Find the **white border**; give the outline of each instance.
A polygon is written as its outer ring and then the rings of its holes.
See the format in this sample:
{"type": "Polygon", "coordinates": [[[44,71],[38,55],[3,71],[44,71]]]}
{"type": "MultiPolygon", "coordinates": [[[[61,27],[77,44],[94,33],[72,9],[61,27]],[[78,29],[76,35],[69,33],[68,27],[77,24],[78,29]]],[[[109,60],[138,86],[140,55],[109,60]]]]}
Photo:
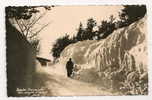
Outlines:
{"type": "MultiPolygon", "coordinates": [[[[148,21],[148,41],[149,65],[149,76],[152,76],[152,37],[151,32],[152,34],[152,27],[151,29],[152,23],[152,12],[151,8],[152,6],[150,0],[1,0],[0,5],[0,44],[0,55],[1,59],[0,60],[0,100],[6,100],[8,99],[6,92],[6,65],[5,60],[6,62],[6,55],[5,57],[6,52],[5,41],[5,11],[4,11],[6,6],[22,6],[26,5],[30,6],[49,5],[119,5],[124,4],[122,5],[129,4],[146,4],[147,6],[148,13],[147,14],[148,18],[147,23],[148,21]]],[[[71,99],[78,100],[76,99],[83,100],[92,100],[92,99],[96,100],[100,99],[101,100],[136,100],[134,99],[143,100],[151,100],[152,98],[152,77],[149,77],[149,95],[147,96],[98,96],[80,97],[31,97],[13,98],[8,98],[10,99],[16,100],[17,99],[26,99],[31,100],[35,99],[40,100],[44,99],[47,100],[53,99],[54,100],[58,99],[71,100],[71,99]]]]}

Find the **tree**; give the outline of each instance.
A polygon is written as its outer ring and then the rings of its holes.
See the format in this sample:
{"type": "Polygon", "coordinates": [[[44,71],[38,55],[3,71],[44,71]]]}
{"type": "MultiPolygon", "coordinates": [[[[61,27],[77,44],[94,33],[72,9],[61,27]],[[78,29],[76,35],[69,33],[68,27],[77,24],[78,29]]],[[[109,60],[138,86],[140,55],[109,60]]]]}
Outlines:
{"type": "Polygon", "coordinates": [[[95,37],[95,31],[94,33],[93,29],[96,25],[96,21],[92,18],[91,18],[87,20],[87,24],[86,28],[83,29],[82,23],[81,22],[78,30],[77,37],[77,39],[78,37],[80,41],[85,40],[92,40],[93,38],[94,35],[95,37]]]}
{"type": "Polygon", "coordinates": [[[135,21],[139,20],[140,19],[145,16],[146,11],[146,7],[143,5],[132,5],[130,6],[128,5],[123,7],[125,8],[121,10],[123,11],[119,13],[119,21],[116,21],[116,18],[112,15],[110,16],[108,20],[102,20],[100,25],[98,26],[98,30],[96,31],[94,31],[94,27],[98,25],[97,24],[96,21],[92,18],[88,19],[87,22],[86,28],[83,28],[83,25],[80,21],[80,23],[77,34],[70,39],[69,36],[70,35],[65,35],[64,37],[57,39],[56,43],[53,46],[52,53],[53,51],[53,56],[58,58],[59,56],[60,58],[60,53],[62,52],[64,48],[68,46],[69,44],[74,43],[78,41],[88,40],[92,40],[96,38],[93,37],[97,37],[97,40],[103,39],[108,37],[112,32],[118,28],[127,26],[135,21]]]}
{"type": "Polygon", "coordinates": [[[40,19],[45,15],[48,10],[51,10],[51,7],[53,7],[53,6],[49,7],[45,6],[47,7],[40,7],[46,9],[45,10],[45,12],[41,14],[40,15],[40,10],[37,8],[41,8],[36,6],[31,6],[15,7],[8,6],[10,7],[6,7],[6,21],[10,21],[12,25],[13,23],[18,30],[19,30],[22,35],[26,37],[26,39],[30,42],[33,47],[34,45],[34,48],[38,45],[39,41],[37,38],[38,33],[40,33],[43,29],[49,25],[49,23],[42,25],[39,26],[39,28],[34,27],[39,24],[40,19]]]}
{"type": "Polygon", "coordinates": [[[89,18],[91,19],[88,19],[87,24],[87,28],[86,26],[84,37],[82,37],[86,40],[87,39],[92,40],[95,35],[95,31],[94,33],[93,29],[96,25],[97,24],[95,20],[93,18],[89,18]]]}
{"type": "Polygon", "coordinates": [[[103,20],[101,21],[101,25],[98,26],[98,30],[97,32],[98,34],[97,33],[98,40],[103,39],[110,35],[116,28],[115,24],[114,20],[115,22],[115,19],[112,14],[109,18],[109,21],[105,20],[103,20]]]}
{"type": "Polygon", "coordinates": [[[84,29],[82,23],[80,21],[80,23],[76,37],[77,41],[82,41],[83,39],[84,29]]]}
{"type": "Polygon", "coordinates": [[[100,24],[102,25],[98,26],[98,35],[97,33],[98,40],[102,39],[103,35],[107,33],[105,33],[106,31],[108,26],[108,22],[104,20],[100,22],[102,23],[100,24]]]}
{"type": "MultiPolygon", "coordinates": [[[[6,18],[11,19],[12,22],[13,20],[14,24],[16,24],[18,29],[21,33],[22,34],[28,39],[26,40],[30,40],[29,41],[36,36],[37,36],[37,34],[41,32],[46,26],[48,26],[49,23],[46,24],[41,26],[40,28],[36,28],[34,27],[37,23],[38,25],[39,20],[47,13],[45,12],[39,15],[37,13],[41,12],[37,9],[39,7],[29,7],[25,6],[23,7],[7,7],[6,10],[6,18]]],[[[49,7],[43,7],[47,10],[45,11],[52,9],[49,7]]]]}
{"type": "Polygon", "coordinates": [[[52,50],[52,56],[56,58],[60,57],[61,52],[63,51],[65,47],[66,47],[70,44],[73,43],[72,39],[69,38],[69,35],[66,34],[65,36],[58,38],[53,46],[51,52],[52,50]]]}
{"type": "Polygon", "coordinates": [[[122,27],[127,26],[136,21],[144,17],[146,13],[147,12],[146,7],[145,5],[126,5],[125,5],[123,10],[122,8],[122,10],[119,14],[120,21],[119,19],[118,23],[119,27],[122,27]]]}

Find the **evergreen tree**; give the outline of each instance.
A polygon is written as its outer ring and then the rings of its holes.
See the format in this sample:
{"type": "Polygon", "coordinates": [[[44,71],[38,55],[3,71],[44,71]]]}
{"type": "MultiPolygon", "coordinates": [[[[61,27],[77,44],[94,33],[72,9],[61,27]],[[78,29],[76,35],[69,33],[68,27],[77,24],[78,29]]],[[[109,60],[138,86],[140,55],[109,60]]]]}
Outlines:
{"type": "Polygon", "coordinates": [[[119,15],[120,21],[118,21],[119,27],[122,27],[127,26],[136,21],[144,17],[146,13],[147,12],[146,7],[145,5],[126,5],[125,4],[124,9],[122,9],[121,13],[119,15]]]}
{"type": "Polygon", "coordinates": [[[109,21],[105,20],[101,21],[101,25],[99,26],[98,27],[98,33],[97,31],[98,35],[97,33],[98,39],[98,40],[103,39],[110,35],[116,28],[115,24],[114,20],[115,22],[115,19],[112,14],[109,18],[109,21]]]}
{"type": "Polygon", "coordinates": [[[66,47],[70,44],[73,43],[73,39],[72,41],[69,37],[70,36],[66,34],[65,36],[58,38],[53,46],[52,51],[51,49],[52,53],[52,56],[56,58],[60,57],[61,52],[63,51],[65,47],[66,47]]]}
{"type": "Polygon", "coordinates": [[[80,23],[78,30],[77,35],[76,37],[77,41],[82,41],[83,39],[83,37],[84,31],[83,26],[81,22],[80,23]]]}
{"type": "Polygon", "coordinates": [[[96,21],[92,18],[88,19],[87,23],[87,27],[86,27],[84,32],[82,36],[83,40],[92,40],[95,35],[95,31],[94,33],[93,29],[96,25],[96,21]]]}

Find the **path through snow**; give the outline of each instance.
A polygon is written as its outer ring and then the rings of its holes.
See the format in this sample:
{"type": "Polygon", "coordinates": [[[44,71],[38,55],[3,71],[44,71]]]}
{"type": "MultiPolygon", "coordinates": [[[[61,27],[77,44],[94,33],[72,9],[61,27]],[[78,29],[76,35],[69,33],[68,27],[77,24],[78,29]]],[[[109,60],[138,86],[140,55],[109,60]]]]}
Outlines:
{"type": "Polygon", "coordinates": [[[91,96],[112,95],[119,95],[117,94],[111,93],[106,91],[102,89],[98,86],[94,85],[90,83],[87,83],[76,80],[69,78],[66,77],[55,72],[58,72],[53,69],[54,68],[48,67],[42,67],[37,70],[38,75],[37,76],[37,80],[36,85],[39,86],[40,86],[41,83],[41,89],[42,87],[46,89],[47,89],[48,92],[45,94],[41,94],[44,96],[91,96]]]}

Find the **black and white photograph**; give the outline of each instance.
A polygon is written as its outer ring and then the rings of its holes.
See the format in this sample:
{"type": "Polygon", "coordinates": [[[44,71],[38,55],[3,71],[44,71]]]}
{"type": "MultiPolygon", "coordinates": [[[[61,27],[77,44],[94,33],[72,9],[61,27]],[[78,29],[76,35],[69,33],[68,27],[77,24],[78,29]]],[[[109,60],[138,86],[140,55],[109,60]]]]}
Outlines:
{"type": "Polygon", "coordinates": [[[74,96],[141,96],[141,95],[145,96],[149,94],[148,61],[148,45],[147,16],[147,9],[146,5],[50,5],[46,6],[9,6],[5,7],[5,16],[6,38],[6,63],[7,85],[7,97],[39,97],[74,96]]]}

